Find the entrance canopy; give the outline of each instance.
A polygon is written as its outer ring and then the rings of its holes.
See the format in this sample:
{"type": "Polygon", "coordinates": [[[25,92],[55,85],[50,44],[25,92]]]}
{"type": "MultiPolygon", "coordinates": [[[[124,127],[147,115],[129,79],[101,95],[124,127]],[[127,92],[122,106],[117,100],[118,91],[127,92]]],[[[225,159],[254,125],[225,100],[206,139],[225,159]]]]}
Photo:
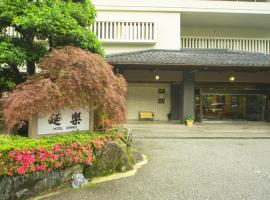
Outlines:
{"type": "Polygon", "coordinates": [[[219,49],[185,49],[177,50],[155,49],[148,50],[132,52],[115,54],[111,54],[107,56],[106,61],[115,66],[125,66],[129,68],[135,67],[138,68],[141,66],[146,67],[157,66],[161,67],[165,69],[196,69],[201,68],[205,70],[222,70],[235,69],[240,71],[245,70],[258,71],[270,71],[270,55],[261,53],[255,53],[243,52],[219,49]]]}

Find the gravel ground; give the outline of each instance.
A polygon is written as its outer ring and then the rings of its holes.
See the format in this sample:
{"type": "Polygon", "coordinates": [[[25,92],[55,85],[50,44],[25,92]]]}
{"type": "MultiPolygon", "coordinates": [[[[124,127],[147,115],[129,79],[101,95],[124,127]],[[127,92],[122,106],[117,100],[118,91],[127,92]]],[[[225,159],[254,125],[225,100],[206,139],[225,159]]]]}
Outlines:
{"type": "Polygon", "coordinates": [[[149,123],[141,124],[133,123],[128,126],[133,128],[134,140],[134,145],[139,148],[142,152],[148,156],[149,162],[140,169],[135,176],[97,184],[90,187],[74,190],[73,189],[45,199],[82,200],[138,200],[216,200],[248,200],[270,200],[270,125],[262,123],[259,128],[257,124],[215,124],[197,125],[193,128],[189,128],[175,124],[149,123]]]}

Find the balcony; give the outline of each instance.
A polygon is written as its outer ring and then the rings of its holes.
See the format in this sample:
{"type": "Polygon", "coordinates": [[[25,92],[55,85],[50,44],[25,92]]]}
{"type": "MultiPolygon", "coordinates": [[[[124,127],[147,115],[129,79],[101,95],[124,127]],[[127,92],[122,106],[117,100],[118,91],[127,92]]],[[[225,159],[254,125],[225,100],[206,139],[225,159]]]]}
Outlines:
{"type": "Polygon", "coordinates": [[[204,49],[202,48],[209,49],[226,49],[238,51],[243,51],[255,53],[261,53],[270,54],[270,39],[247,38],[243,38],[217,37],[200,37],[188,36],[185,36],[181,37],[181,42],[182,48],[199,48],[204,49]]]}
{"type": "Polygon", "coordinates": [[[91,28],[92,31],[95,32],[100,41],[104,43],[147,43],[151,44],[156,42],[156,34],[155,27],[153,22],[129,22],[109,21],[98,21],[92,25],[91,28]]]}
{"type": "MultiPolygon", "coordinates": [[[[97,21],[89,28],[97,35],[98,39],[104,43],[131,43],[142,44],[140,43],[152,44],[156,43],[156,33],[155,29],[154,22],[129,22],[109,21],[97,21]]],[[[8,35],[12,37],[20,37],[19,33],[15,31],[14,27],[8,27],[5,31],[0,34],[1,35],[8,35]]]]}
{"type": "MultiPolygon", "coordinates": [[[[92,31],[96,33],[97,37],[104,43],[126,44],[152,44],[156,43],[157,38],[155,28],[153,22],[103,22],[99,21],[91,26],[92,31]]],[[[251,38],[229,37],[213,37],[191,36],[181,36],[181,48],[189,48],[212,49],[227,49],[237,51],[243,51],[255,53],[261,53],[270,54],[270,39],[251,38]]],[[[19,33],[15,31],[13,27],[8,27],[6,31],[0,34],[6,34],[13,37],[20,37],[19,33]]]]}

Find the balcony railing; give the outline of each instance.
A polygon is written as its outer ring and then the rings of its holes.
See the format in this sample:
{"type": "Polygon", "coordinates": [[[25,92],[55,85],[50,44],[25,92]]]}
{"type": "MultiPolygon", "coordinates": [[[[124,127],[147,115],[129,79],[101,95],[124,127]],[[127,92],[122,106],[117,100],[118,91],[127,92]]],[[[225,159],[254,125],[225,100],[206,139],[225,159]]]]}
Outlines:
{"type": "MultiPolygon", "coordinates": [[[[156,39],[156,34],[155,27],[153,22],[110,22],[98,21],[90,27],[95,32],[97,36],[102,42],[107,43],[155,43],[157,38],[156,39]]],[[[217,37],[208,37],[186,36],[181,36],[181,48],[195,48],[218,49],[228,49],[238,51],[244,51],[256,53],[263,53],[270,54],[270,39],[248,38],[217,37]]],[[[0,34],[6,34],[13,37],[20,37],[19,33],[15,31],[13,27],[8,27],[6,31],[0,34]]]]}
{"type": "MultiPolygon", "coordinates": [[[[97,36],[102,42],[107,43],[155,43],[156,41],[156,34],[155,27],[153,22],[130,22],[108,21],[97,21],[89,28],[94,32],[95,32],[97,36]]],[[[9,27],[0,35],[6,34],[12,37],[18,37],[19,35],[15,30],[13,27],[9,27]]]]}
{"type": "Polygon", "coordinates": [[[200,37],[186,36],[182,36],[181,39],[181,44],[182,48],[196,48],[217,49],[226,49],[238,51],[244,51],[256,53],[263,53],[270,54],[270,39],[245,38],[215,37],[200,37]]]}
{"type": "Polygon", "coordinates": [[[108,43],[110,42],[115,43],[113,42],[122,43],[155,43],[156,41],[156,35],[155,27],[153,22],[128,22],[106,21],[99,21],[94,24],[93,24],[91,28],[93,32],[95,32],[98,38],[103,42],[108,43]]]}

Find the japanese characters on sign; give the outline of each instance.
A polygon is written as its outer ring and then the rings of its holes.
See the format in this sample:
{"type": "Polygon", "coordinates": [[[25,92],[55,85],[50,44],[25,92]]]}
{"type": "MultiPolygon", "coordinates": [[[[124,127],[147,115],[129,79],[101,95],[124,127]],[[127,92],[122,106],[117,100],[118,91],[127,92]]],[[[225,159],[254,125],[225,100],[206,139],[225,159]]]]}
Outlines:
{"type": "Polygon", "coordinates": [[[84,109],[74,110],[67,109],[63,109],[58,112],[50,114],[51,115],[42,116],[38,116],[38,135],[49,134],[68,132],[71,132],[77,130],[89,130],[89,110],[84,109]]]}

